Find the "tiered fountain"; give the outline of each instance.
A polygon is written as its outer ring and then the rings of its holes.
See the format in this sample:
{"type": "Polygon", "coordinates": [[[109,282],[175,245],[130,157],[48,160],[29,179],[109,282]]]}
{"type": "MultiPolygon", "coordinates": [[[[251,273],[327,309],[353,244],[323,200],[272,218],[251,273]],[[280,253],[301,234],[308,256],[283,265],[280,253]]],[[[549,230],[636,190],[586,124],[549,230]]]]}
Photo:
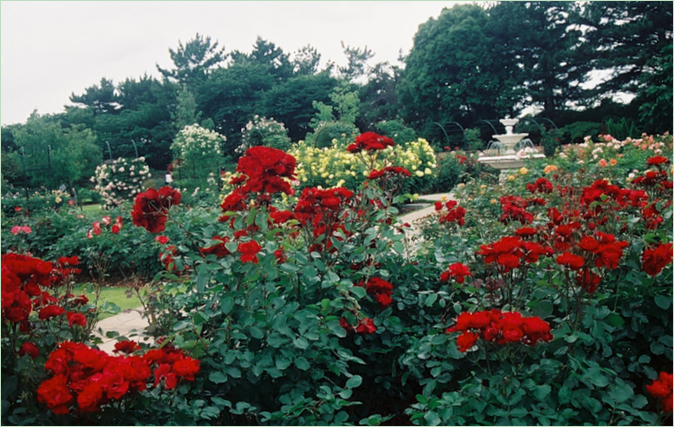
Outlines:
{"type": "Polygon", "coordinates": [[[500,170],[501,170],[500,181],[503,182],[511,172],[524,166],[524,159],[531,158],[545,158],[544,154],[536,152],[532,142],[527,137],[528,133],[520,133],[516,134],[512,133],[513,127],[519,121],[516,119],[503,119],[499,121],[506,127],[506,133],[499,135],[492,135],[495,140],[490,142],[485,153],[486,155],[479,158],[478,161],[500,170]]]}

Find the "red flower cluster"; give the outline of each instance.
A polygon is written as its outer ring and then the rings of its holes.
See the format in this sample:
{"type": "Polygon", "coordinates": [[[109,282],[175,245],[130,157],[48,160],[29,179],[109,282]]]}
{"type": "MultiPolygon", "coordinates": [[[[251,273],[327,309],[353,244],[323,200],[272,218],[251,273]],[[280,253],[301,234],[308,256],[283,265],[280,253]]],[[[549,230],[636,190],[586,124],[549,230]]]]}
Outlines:
{"type": "Polygon", "coordinates": [[[159,350],[151,350],[143,356],[111,356],[102,351],[89,347],[84,344],[66,341],[50,354],[44,367],[54,375],[42,383],[37,390],[38,401],[45,403],[55,414],[67,414],[76,403],[80,413],[89,413],[97,410],[103,405],[137,391],[146,390],[146,384],[153,373],[151,367],[157,366],[154,371],[155,387],[162,379],[166,379],[166,389],[175,388],[179,379],[193,381],[195,374],[199,372],[199,361],[186,356],[181,351],[169,346],[159,350]]]}
{"type": "Polygon", "coordinates": [[[320,190],[316,188],[305,188],[302,193],[295,208],[294,215],[304,228],[308,230],[315,239],[319,239],[323,236],[323,241],[326,247],[330,247],[329,237],[338,230],[346,233],[342,220],[344,216],[344,209],[348,208],[352,203],[353,192],[342,187],[337,187],[326,190],[320,190]]]}
{"type": "Polygon", "coordinates": [[[363,150],[371,151],[382,150],[387,147],[395,145],[394,141],[390,138],[371,132],[367,132],[360,135],[356,138],[354,143],[351,144],[347,147],[347,151],[353,153],[357,153],[363,150]]]}
{"type": "Polygon", "coordinates": [[[494,243],[486,245],[482,245],[476,253],[485,257],[486,264],[495,263],[499,264],[499,268],[504,274],[515,268],[519,268],[524,263],[530,263],[537,262],[540,256],[549,254],[549,250],[536,243],[523,241],[520,237],[507,236],[494,243]]]}
{"type": "Polygon", "coordinates": [[[72,265],[76,265],[80,263],[77,257],[63,257],[58,260],[57,265],[30,256],[13,253],[3,254],[1,260],[2,282],[1,297],[2,319],[17,323],[25,323],[31,311],[35,308],[41,307],[39,314],[40,319],[47,319],[64,313],[65,309],[57,305],[58,301],[49,292],[45,292],[41,289],[58,286],[72,274],[80,273],[79,269],[68,268],[72,265]],[[35,297],[31,302],[31,297],[35,297]]]}
{"type": "Polygon", "coordinates": [[[369,174],[368,179],[372,180],[380,178],[386,175],[391,176],[399,175],[407,177],[411,176],[410,172],[406,169],[401,167],[395,166],[389,166],[379,170],[374,170],[369,174]]]}
{"type": "Polygon", "coordinates": [[[215,241],[220,241],[221,243],[212,244],[211,246],[207,247],[200,248],[200,253],[205,256],[212,254],[219,258],[226,256],[231,254],[229,250],[228,250],[225,245],[230,240],[228,236],[222,237],[216,235],[211,239],[215,241]]]}
{"type": "Polygon", "coordinates": [[[525,188],[532,193],[540,192],[549,194],[553,192],[554,187],[550,181],[543,177],[537,179],[534,184],[528,183],[525,188]]]}
{"type": "Polygon", "coordinates": [[[440,281],[448,281],[451,277],[455,278],[456,282],[463,285],[466,276],[472,276],[472,274],[467,266],[461,263],[456,263],[450,265],[446,271],[442,273],[440,277],[440,281]]]}
{"type": "Polygon", "coordinates": [[[359,321],[355,328],[348,324],[347,320],[343,317],[339,321],[340,324],[349,334],[354,333],[364,334],[367,335],[376,332],[376,327],[374,324],[373,319],[369,318],[364,318],[359,321]]]}
{"type": "Polygon", "coordinates": [[[532,213],[525,211],[529,204],[522,197],[509,195],[510,196],[503,196],[499,199],[504,213],[502,215],[500,219],[501,223],[507,224],[512,221],[519,221],[523,226],[533,222],[534,216],[532,213]]]}
{"type": "Polygon", "coordinates": [[[389,307],[391,305],[392,301],[391,297],[393,288],[392,284],[380,278],[376,277],[371,277],[365,284],[362,282],[357,285],[362,287],[364,284],[367,294],[374,296],[376,301],[377,301],[382,309],[389,307]]]}
{"type": "Polygon", "coordinates": [[[465,312],[460,314],[456,321],[456,325],[447,329],[445,333],[458,332],[464,332],[457,339],[457,344],[459,351],[464,352],[471,348],[480,337],[489,342],[493,342],[499,345],[520,342],[526,345],[535,345],[540,341],[551,341],[552,337],[549,324],[538,317],[522,317],[519,312],[504,312],[494,309],[492,310],[473,313],[465,312]]]}
{"type": "Polygon", "coordinates": [[[442,212],[438,220],[440,224],[445,223],[450,223],[454,222],[461,226],[465,225],[465,219],[464,219],[466,211],[464,207],[458,206],[458,202],[454,200],[451,200],[443,204],[441,201],[435,202],[435,211],[438,212],[445,208],[447,209],[447,213],[442,212]]]}
{"type": "Polygon", "coordinates": [[[259,262],[257,255],[262,249],[260,245],[256,241],[252,240],[252,241],[239,244],[237,249],[241,254],[240,258],[243,263],[252,262],[256,264],[259,262]]]}
{"type": "Polygon", "coordinates": [[[587,236],[582,238],[579,244],[580,248],[595,255],[595,266],[599,268],[606,267],[609,269],[616,269],[623,253],[623,249],[630,245],[624,241],[617,241],[613,235],[596,231],[597,240],[593,237],[587,236]]]}
{"type": "Polygon", "coordinates": [[[667,244],[660,244],[655,247],[645,249],[642,255],[642,265],[643,271],[652,276],[659,274],[668,264],[672,263],[673,257],[673,246],[672,242],[667,244]]]}
{"type": "Polygon", "coordinates": [[[278,149],[267,147],[256,146],[248,149],[243,157],[239,159],[236,170],[241,173],[245,174],[248,178],[240,189],[241,195],[246,195],[252,192],[256,193],[263,192],[270,194],[281,192],[291,195],[293,192],[287,179],[295,179],[296,158],[278,149]]]}
{"type": "Polygon", "coordinates": [[[557,264],[564,266],[570,269],[575,271],[579,270],[583,267],[585,262],[583,257],[578,256],[573,254],[569,252],[564,252],[563,254],[558,256],[556,260],[557,264]]]}
{"type": "Polygon", "coordinates": [[[673,408],[673,375],[665,372],[660,372],[658,379],[651,384],[646,386],[646,390],[654,397],[660,400],[660,404],[662,412],[672,412],[673,408]]]}
{"type": "Polygon", "coordinates": [[[168,212],[171,206],[175,206],[179,204],[181,199],[181,194],[170,187],[166,186],[157,191],[152,188],[143,193],[139,193],[136,197],[132,212],[131,212],[133,223],[137,226],[146,228],[151,233],[159,233],[165,230],[165,224],[168,218],[168,212]]]}

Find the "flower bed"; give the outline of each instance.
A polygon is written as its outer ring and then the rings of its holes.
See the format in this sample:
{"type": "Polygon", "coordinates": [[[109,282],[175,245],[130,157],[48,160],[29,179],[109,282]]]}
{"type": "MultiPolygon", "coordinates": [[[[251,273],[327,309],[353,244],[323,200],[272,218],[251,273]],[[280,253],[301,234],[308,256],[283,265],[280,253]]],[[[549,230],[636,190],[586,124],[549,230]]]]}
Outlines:
{"type": "MultiPolygon", "coordinates": [[[[32,360],[35,382],[3,397],[3,419],[24,423],[68,422],[237,425],[242,424],[407,424],[432,425],[521,424],[671,424],[672,306],[672,160],[635,144],[619,144],[614,162],[578,164],[572,156],[531,163],[498,188],[474,180],[456,188],[456,201],[436,203],[437,214],[424,219],[418,235],[397,220],[400,183],[410,171],[379,156],[393,143],[374,134],[356,140],[349,151],[358,151],[366,181],[357,187],[303,188],[290,203],[298,176],[296,158],[267,146],[249,148],[241,159],[218,212],[183,207],[179,193],[169,187],[137,194],[131,219],[160,250],[164,271],[151,285],[145,302],[151,322],[150,332],[175,358],[169,361],[145,344],[119,344],[130,353],[102,368],[84,362],[96,353],[55,338],[37,349],[42,356],[32,359],[32,348],[20,349],[24,335],[7,316],[3,261],[3,354],[13,354],[11,362],[3,360],[3,375],[28,375],[19,367],[32,360]],[[64,352],[72,373],[84,369],[85,377],[64,377],[46,360],[64,352]],[[137,381],[115,374],[116,366],[133,361],[141,366],[137,381]],[[39,392],[45,380],[61,394],[39,392]],[[22,416],[30,406],[33,419],[22,416]]],[[[44,320],[28,307],[30,325],[68,320],[63,313],[44,320]]],[[[103,230],[119,237],[132,225],[123,219],[120,233],[103,230]]],[[[671,137],[655,138],[671,149],[671,137]]]]}

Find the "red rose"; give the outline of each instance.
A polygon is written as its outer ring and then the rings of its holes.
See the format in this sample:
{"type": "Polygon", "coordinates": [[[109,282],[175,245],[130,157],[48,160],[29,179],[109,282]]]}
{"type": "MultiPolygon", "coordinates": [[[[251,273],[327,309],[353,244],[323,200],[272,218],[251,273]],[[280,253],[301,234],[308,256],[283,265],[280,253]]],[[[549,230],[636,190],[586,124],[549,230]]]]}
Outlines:
{"type": "Polygon", "coordinates": [[[578,270],[583,267],[584,263],[584,259],[582,257],[572,254],[568,252],[564,252],[562,255],[558,256],[556,260],[557,264],[567,267],[572,270],[578,270]]]}
{"type": "Polygon", "coordinates": [[[376,332],[376,327],[372,318],[363,318],[359,323],[355,329],[356,333],[367,334],[371,334],[375,332],[376,332]]]}
{"type": "Polygon", "coordinates": [[[84,387],[77,397],[77,401],[79,408],[82,413],[87,413],[94,412],[98,407],[101,400],[103,396],[103,389],[100,383],[92,381],[84,387]]]}
{"type": "Polygon", "coordinates": [[[672,263],[673,257],[673,251],[672,253],[673,243],[669,243],[667,244],[659,244],[657,247],[644,250],[642,257],[642,265],[643,271],[652,276],[659,274],[668,264],[672,263]]]}
{"type": "Polygon", "coordinates": [[[169,238],[165,236],[161,235],[163,236],[158,236],[154,239],[155,241],[160,243],[161,244],[166,244],[169,242],[169,238]]]}
{"type": "Polygon", "coordinates": [[[71,327],[75,324],[82,326],[85,326],[87,321],[85,316],[81,313],[77,313],[68,311],[66,314],[67,319],[70,326],[71,327]]]}
{"type": "Polygon", "coordinates": [[[65,313],[65,309],[62,307],[54,305],[49,305],[39,310],[38,315],[39,319],[44,320],[60,315],[65,313]]]}
{"type": "Polygon", "coordinates": [[[186,357],[177,361],[173,363],[172,371],[176,376],[184,378],[189,381],[193,381],[195,375],[199,372],[200,368],[200,361],[189,357],[186,357]]]}
{"type": "Polygon", "coordinates": [[[20,348],[18,353],[21,357],[27,354],[33,359],[37,358],[38,357],[40,352],[38,348],[34,343],[30,342],[24,342],[20,348]]]}
{"type": "Polygon", "coordinates": [[[139,193],[136,197],[132,212],[131,212],[133,223],[137,226],[146,228],[151,233],[159,233],[165,230],[165,224],[168,218],[168,212],[170,208],[179,204],[181,199],[180,193],[170,187],[163,187],[157,191],[152,188],[143,193],[139,193]]]}
{"type": "Polygon", "coordinates": [[[37,390],[38,400],[40,402],[46,403],[49,409],[51,409],[56,415],[67,414],[69,411],[69,405],[75,400],[66,385],[68,379],[66,375],[56,375],[53,378],[43,381],[37,390]]]}
{"type": "Polygon", "coordinates": [[[128,353],[126,354],[132,353],[136,350],[140,349],[140,347],[138,343],[134,341],[130,340],[124,340],[126,341],[122,341],[115,343],[115,344],[113,352],[117,353],[118,352],[128,353]]]}
{"type": "Polygon", "coordinates": [[[239,244],[237,249],[241,254],[240,258],[243,263],[249,262],[258,263],[257,253],[260,253],[261,247],[255,240],[248,242],[239,244]]]}
{"type": "Polygon", "coordinates": [[[479,335],[475,333],[471,332],[464,332],[463,334],[457,337],[456,343],[459,351],[461,352],[465,352],[471,348],[476,342],[479,337],[479,335]]]}
{"type": "Polygon", "coordinates": [[[394,141],[390,138],[371,132],[365,132],[357,137],[354,143],[347,147],[347,151],[353,153],[357,153],[363,150],[371,151],[382,150],[387,147],[395,145],[394,141]]]}

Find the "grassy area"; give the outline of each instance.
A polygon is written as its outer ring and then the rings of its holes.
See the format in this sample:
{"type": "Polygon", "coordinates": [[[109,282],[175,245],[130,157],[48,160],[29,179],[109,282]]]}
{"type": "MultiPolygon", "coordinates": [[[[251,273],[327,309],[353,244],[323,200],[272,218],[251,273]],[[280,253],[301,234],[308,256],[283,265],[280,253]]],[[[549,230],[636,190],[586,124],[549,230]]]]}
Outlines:
{"type": "Polygon", "coordinates": [[[100,209],[100,204],[96,203],[95,204],[91,204],[83,205],[82,208],[84,212],[91,212],[95,213],[100,212],[101,208],[100,209]]]}
{"type": "MultiPolygon", "coordinates": [[[[128,288],[120,287],[103,287],[101,290],[100,298],[98,303],[99,307],[105,302],[112,303],[118,306],[122,311],[124,310],[136,308],[141,306],[141,302],[135,294],[130,298],[124,293],[128,288]]],[[[89,293],[86,285],[76,285],[73,290],[73,294],[78,295],[85,294],[90,301],[95,300],[95,294],[93,290],[89,293]]],[[[101,312],[99,315],[99,321],[114,315],[116,314],[107,312],[101,312]]]]}

